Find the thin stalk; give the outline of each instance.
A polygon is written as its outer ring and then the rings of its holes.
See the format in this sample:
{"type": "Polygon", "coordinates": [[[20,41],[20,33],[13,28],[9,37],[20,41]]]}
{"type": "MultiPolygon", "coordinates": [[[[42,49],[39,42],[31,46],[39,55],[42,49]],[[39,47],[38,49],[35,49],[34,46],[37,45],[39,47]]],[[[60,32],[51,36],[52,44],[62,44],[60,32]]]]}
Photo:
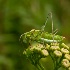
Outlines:
{"type": "Polygon", "coordinates": [[[40,66],[41,70],[45,70],[41,63],[39,61],[38,65],[40,66]]]}
{"type": "Polygon", "coordinates": [[[56,63],[50,52],[49,53],[49,54],[53,62],[54,66],[54,69],[56,67],[56,63]]]}
{"type": "Polygon", "coordinates": [[[62,58],[62,56],[58,62],[58,58],[56,58],[56,66],[54,70],[58,70],[61,66],[60,65],[62,58]]]}
{"type": "Polygon", "coordinates": [[[58,70],[58,63],[56,58],[56,65],[54,69],[54,70],[58,70]]]}
{"type": "Polygon", "coordinates": [[[56,65],[57,65],[57,69],[59,69],[61,67],[60,64],[64,56],[63,54],[59,61],[56,65]]]}
{"type": "Polygon", "coordinates": [[[35,65],[34,66],[39,70],[40,70],[40,69],[38,65],[39,64],[35,65]]]}

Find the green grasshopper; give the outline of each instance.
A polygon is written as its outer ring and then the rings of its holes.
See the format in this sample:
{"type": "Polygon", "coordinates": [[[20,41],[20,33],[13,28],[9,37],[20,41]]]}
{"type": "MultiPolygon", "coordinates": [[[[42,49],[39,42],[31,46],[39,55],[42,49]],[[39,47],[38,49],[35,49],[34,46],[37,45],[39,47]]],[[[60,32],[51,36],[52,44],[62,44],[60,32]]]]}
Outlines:
{"type": "MultiPolygon", "coordinates": [[[[63,41],[65,37],[59,35],[55,35],[57,32],[57,28],[54,32],[53,29],[53,19],[52,22],[52,33],[47,33],[49,32],[44,31],[44,29],[48,20],[48,16],[47,19],[44,25],[42,26],[41,30],[37,30],[33,29],[30,31],[25,33],[20,36],[20,39],[22,39],[24,43],[28,43],[31,44],[33,42],[45,43],[49,43],[58,42],[59,43],[63,41]]],[[[52,13],[50,13],[51,17],[52,20],[52,13]]]]}

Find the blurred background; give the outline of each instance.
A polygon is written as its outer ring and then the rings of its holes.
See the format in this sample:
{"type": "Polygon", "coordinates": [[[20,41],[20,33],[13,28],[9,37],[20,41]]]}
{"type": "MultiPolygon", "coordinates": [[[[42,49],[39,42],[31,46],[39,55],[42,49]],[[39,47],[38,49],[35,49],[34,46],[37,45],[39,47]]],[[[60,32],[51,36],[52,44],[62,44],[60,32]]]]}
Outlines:
{"type": "MultiPolygon", "coordinates": [[[[32,29],[41,29],[41,28],[45,22],[47,17],[47,14],[50,12],[52,12],[53,16],[54,27],[54,31],[56,29],[58,29],[58,33],[57,34],[61,35],[66,37],[66,40],[69,46],[70,40],[70,0],[0,0],[0,70],[36,70],[36,68],[32,65],[31,64],[24,56],[23,53],[24,47],[25,47],[27,46],[23,46],[19,41],[19,38],[22,33],[23,35],[23,33],[31,30],[32,29]]],[[[44,59],[40,62],[42,62],[46,70],[52,70],[53,65],[52,64],[50,60],[49,59],[47,60],[48,59],[44,59]]],[[[52,28],[51,27],[51,20],[50,17],[46,26],[45,31],[48,31],[50,33],[52,28]]]]}

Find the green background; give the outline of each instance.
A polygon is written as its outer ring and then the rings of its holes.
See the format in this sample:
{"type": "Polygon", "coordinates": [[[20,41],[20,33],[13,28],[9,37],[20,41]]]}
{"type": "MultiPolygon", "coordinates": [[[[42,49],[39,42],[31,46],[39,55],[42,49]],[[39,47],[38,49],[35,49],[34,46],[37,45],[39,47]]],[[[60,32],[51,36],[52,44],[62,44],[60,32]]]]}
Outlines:
{"type": "MultiPolygon", "coordinates": [[[[41,28],[45,22],[47,17],[47,14],[50,12],[52,12],[53,16],[54,27],[54,31],[56,29],[58,29],[58,33],[57,34],[61,35],[66,37],[67,44],[69,45],[70,37],[70,0],[0,0],[0,70],[36,70],[36,68],[32,65],[30,63],[25,57],[23,54],[24,47],[27,47],[23,45],[19,42],[19,39],[20,35],[24,33],[25,32],[30,31],[32,29],[41,29],[41,28]]],[[[43,64],[46,70],[52,70],[53,64],[52,66],[52,61],[49,59],[47,58],[40,61],[43,63],[43,64]]],[[[45,31],[48,31],[50,33],[52,31],[51,24],[51,20],[50,17],[46,26],[45,31]]],[[[63,68],[62,70],[64,70],[63,68]]]]}

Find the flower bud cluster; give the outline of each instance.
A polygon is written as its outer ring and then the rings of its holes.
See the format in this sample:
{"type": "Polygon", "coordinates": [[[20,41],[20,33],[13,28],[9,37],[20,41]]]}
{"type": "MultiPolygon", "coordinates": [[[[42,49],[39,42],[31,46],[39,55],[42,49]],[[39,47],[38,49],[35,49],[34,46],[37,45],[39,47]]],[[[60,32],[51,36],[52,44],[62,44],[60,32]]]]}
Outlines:
{"type": "Polygon", "coordinates": [[[69,70],[70,70],[70,54],[69,47],[63,43],[61,44],[61,48],[62,46],[61,51],[64,56],[61,62],[62,66],[68,69],[69,70]]]}
{"type": "MultiPolygon", "coordinates": [[[[53,54],[57,57],[61,57],[62,56],[62,52],[60,50],[59,43],[51,43],[49,46],[47,43],[46,48],[46,49],[52,51],[53,52],[52,56],[53,54]]],[[[54,58],[55,58],[55,57],[54,56],[54,58]]]]}
{"type": "Polygon", "coordinates": [[[30,46],[28,47],[30,48],[28,48],[22,53],[25,54],[28,59],[31,60],[32,63],[34,64],[38,62],[41,58],[44,58],[48,56],[50,54],[48,52],[42,44],[36,43],[38,44],[34,44],[30,46]]]}
{"type": "Polygon", "coordinates": [[[62,44],[56,43],[46,44],[44,45],[39,43],[35,43],[33,44],[26,49],[23,53],[24,54],[25,54],[28,59],[34,64],[35,64],[42,58],[43,58],[47,57],[50,53],[51,51],[52,53],[52,54],[56,60],[56,56],[57,58],[58,59],[62,58],[61,61],[58,62],[61,62],[61,65],[66,68],[68,68],[68,70],[70,70],[70,56],[69,47],[67,46],[63,43],[62,44]],[[50,51],[50,52],[49,53],[49,51],[50,51]]]}
{"type": "MultiPolygon", "coordinates": [[[[70,70],[70,56],[69,47],[63,43],[62,44],[56,43],[51,43],[50,45],[46,44],[46,49],[50,51],[52,51],[53,54],[51,55],[54,55],[58,58],[56,59],[61,58],[62,58],[61,61],[60,61],[62,66],[66,68],[68,68],[68,70],[70,70]]],[[[55,58],[55,57],[54,56],[54,58],[55,58]]]]}
{"type": "Polygon", "coordinates": [[[57,57],[61,57],[62,56],[62,52],[60,50],[59,43],[51,43],[51,45],[50,49],[53,50],[54,55],[57,57]]]}

